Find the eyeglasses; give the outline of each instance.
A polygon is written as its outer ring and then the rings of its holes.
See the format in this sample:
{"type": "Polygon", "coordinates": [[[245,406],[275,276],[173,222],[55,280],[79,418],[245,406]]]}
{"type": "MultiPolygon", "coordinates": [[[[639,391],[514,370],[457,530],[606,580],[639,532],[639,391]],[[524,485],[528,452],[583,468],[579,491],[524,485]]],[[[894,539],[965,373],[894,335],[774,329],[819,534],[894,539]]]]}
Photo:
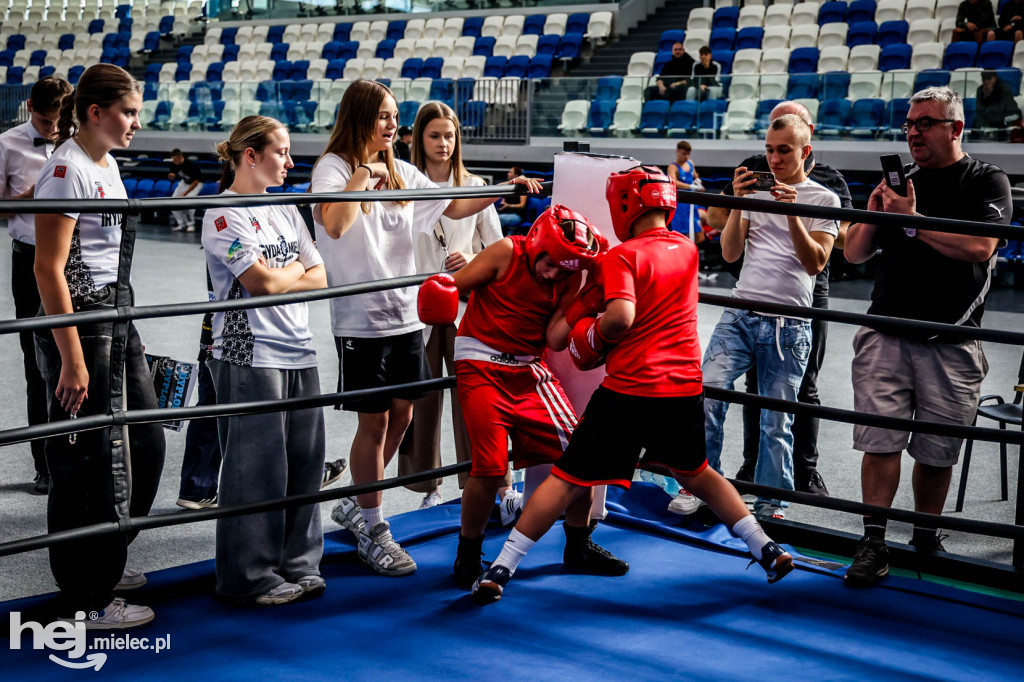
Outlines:
{"type": "Polygon", "coordinates": [[[928,117],[923,117],[916,120],[908,119],[899,127],[903,134],[908,134],[911,127],[913,127],[921,134],[925,133],[932,128],[935,124],[942,123],[953,123],[956,119],[936,119],[928,117]]]}

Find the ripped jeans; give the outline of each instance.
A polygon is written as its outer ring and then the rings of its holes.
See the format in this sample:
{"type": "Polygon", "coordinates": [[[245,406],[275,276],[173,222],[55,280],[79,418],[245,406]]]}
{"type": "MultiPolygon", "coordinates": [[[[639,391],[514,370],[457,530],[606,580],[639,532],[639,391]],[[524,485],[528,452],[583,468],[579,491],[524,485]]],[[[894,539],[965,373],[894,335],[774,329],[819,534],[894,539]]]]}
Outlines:
{"type": "MultiPolygon", "coordinates": [[[[759,393],[763,396],[795,401],[810,354],[811,342],[811,322],[804,320],[766,316],[755,312],[725,308],[705,351],[702,367],[704,385],[732,390],[736,379],[755,365],[757,369],[759,393]]],[[[790,490],[794,490],[793,459],[792,414],[761,409],[758,463],[754,475],[754,483],[790,490]]],[[[708,463],[720,473],[724,423],[729,403],[705,397],[705,431],[708,463]]],[[[755,504],[755,513],[759,516],[769,516],[788,506],[787,501],[759,498],[755,504]]]]}

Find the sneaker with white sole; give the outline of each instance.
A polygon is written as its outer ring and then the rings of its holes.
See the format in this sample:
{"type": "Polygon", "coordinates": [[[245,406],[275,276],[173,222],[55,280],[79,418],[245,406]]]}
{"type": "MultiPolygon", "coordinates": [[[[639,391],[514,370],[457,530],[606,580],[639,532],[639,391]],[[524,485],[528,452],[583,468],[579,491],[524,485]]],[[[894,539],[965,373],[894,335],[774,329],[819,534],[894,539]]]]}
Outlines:
{"type": "Polygon", "coordinates": [[[344,497],[339,499],[331,514],[331,518],[337,523],[357,536],[362,532],[365,522],[361,514],[361,510],[358,504],[354,498],[344,497]]]}
{"type": "Polygon", "coordinates": [[[490,604],[500,600],[504,590],[512,575],[505,566],[496,566],[492,565],[478,578],[472,587],[472,601],[481,606],[490,604]]]}
{"type": "Polygon", "coordinates": [[[502,527],[508,527],[515,523],[522,509],[523,493],[519,492],[512,488],[508,488],[504,494],[501,502],[499,506],[502,527]]]}
{"type": "MultiPolygon", "coordinates": [[[[84,618],[84,627],[91,630],[130,629],[150,623],[155,617],[154,611],[146,606],[127,604],[124,598],[117,597],[106,607],[100,611],[87,614],[80,612],[76,613],[84,618]]],[[[60,617],[59,621],[74,622],[74,619],[60,617]]]]}
{"type": "Polygon", "coordinates": [[[683,516],[690,515],[698,511],[700,507],[704,505],[703,501],[685,489],[681,488],[677,495],[670,502],[667,508],[670,512],[683,516]]]}
{"type": "Polygon", "coordinates": [[[318,575],[308,575],[297,579],[296,584],[303,590],[303,595],[311,597],[316,596],[323,592],[326,588],[326,583],[322,577],[318,575]]]}
{"type": "Polygon", "coordinates": [[[143,572],[139,570],[130,568],[125,568],[121,578],[115,589],[117,591],[122,591],[140,588],[147,583],[147,578],[143,572]]]}
{"type": "Polygon", "coordinates": [[[439,505],[443,503],[443,498],[436,489],[425,496],[421,502],[419,509],[428,509],[439,505]]]}
{"type": "Polygon", "coordinates": [[[393,539],[388,522],[383,521],[367,531],[364,529],[358,536],[358,556],[375,571],[383,576],[396,577],[403,576],[413,573],[417,568],[416,563],[402,547],[393,539]]]}
{"type": "Polygon", "coordinates": [[[791,555],[773,541],[770,541],[761,548],[761,558],[752,560],[748,566],[756,562],[762,566],[766,573],[769,585],[780,580],[793,570],[793,559],[791,555]]]}
{"type": "Polygon", "coordinates": [[[342,458],[333,461],[325,462],[324,467],[321,489],[325,488],[340,479],[348,468],[348,464],[347,459],[342,458]]]}
{"type": "Polygon", "coordinates": [[[261,605],[279,605],[289,603],[303,596],[305,592],[303,588],[295,583],[283,582],[272,589],[254,598],[254,603],[261,605]]]}
{"type": "Polygon", "coordinates": [[[186,498],[179,498],[176,503],[179,507],[187,509],[194,510],[213,508],[218,508],[218,496],[214,494],[214,496],[197,500],[194,500],[186,498]]]}

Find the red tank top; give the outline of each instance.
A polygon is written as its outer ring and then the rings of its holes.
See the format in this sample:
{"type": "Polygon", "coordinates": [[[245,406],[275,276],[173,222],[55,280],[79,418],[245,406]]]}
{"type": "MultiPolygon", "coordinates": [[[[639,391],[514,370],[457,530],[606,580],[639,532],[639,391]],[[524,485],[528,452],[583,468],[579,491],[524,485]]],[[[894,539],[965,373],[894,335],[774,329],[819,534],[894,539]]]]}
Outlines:
{"type": "Polygon", "coordinates": [[[500,352],[515,355],[542,355],[547,345],[546,332],[550,319],[571,280],[551,284],[538,281],[531,271],[532,267],[525,250],[525,236],[512,236],[514,250],[512,259],[503,277],[473,291],[458,330],[457,336],[472,337],[500,352]]]}

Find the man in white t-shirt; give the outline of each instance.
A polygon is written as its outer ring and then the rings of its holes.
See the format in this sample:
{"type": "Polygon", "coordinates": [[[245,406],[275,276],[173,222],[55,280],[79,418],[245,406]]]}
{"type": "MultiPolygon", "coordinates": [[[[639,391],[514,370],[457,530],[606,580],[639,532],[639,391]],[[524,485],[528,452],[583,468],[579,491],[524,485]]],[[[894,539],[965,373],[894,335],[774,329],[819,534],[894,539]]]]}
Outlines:
{"type": "MultiPolygon", "coordinates": [[[[732,211],[721,236],[722,256],[731,263],[744,256],[744,266],[732,295],[738,298],[810,307],[815,277],[827,264],[838,229],[837,220],[732,211]]],[[[757,367],[759,392],[762,396],[795,401],[810,353],[811,327],[809,319],[770,315],[726,307],[705,351],[702,368],[704,385],[732,389],[734,381],[752,367],[757,367]]],[[[755,191],[756,177],[744,167],[736,168],[732,184],[736,196],[839,208],[841,202],[836,194],[806,177],[803,162],[811,151],[809,125],[796,115],[787,114],[771,122],[766,138],[767,161],[776,181],[769,191],[755,191]]],[[[761,411],[761,435],[754,483],[793,490],[792,415],[765,409],[761,411]]],[[[723,428],[728,402],[705,399],[705,428],[708,462],[720,472],[723,428]]],[[[759,497],[755,505],[756,516],[782,518],[786,502],[759,497]]]]}

